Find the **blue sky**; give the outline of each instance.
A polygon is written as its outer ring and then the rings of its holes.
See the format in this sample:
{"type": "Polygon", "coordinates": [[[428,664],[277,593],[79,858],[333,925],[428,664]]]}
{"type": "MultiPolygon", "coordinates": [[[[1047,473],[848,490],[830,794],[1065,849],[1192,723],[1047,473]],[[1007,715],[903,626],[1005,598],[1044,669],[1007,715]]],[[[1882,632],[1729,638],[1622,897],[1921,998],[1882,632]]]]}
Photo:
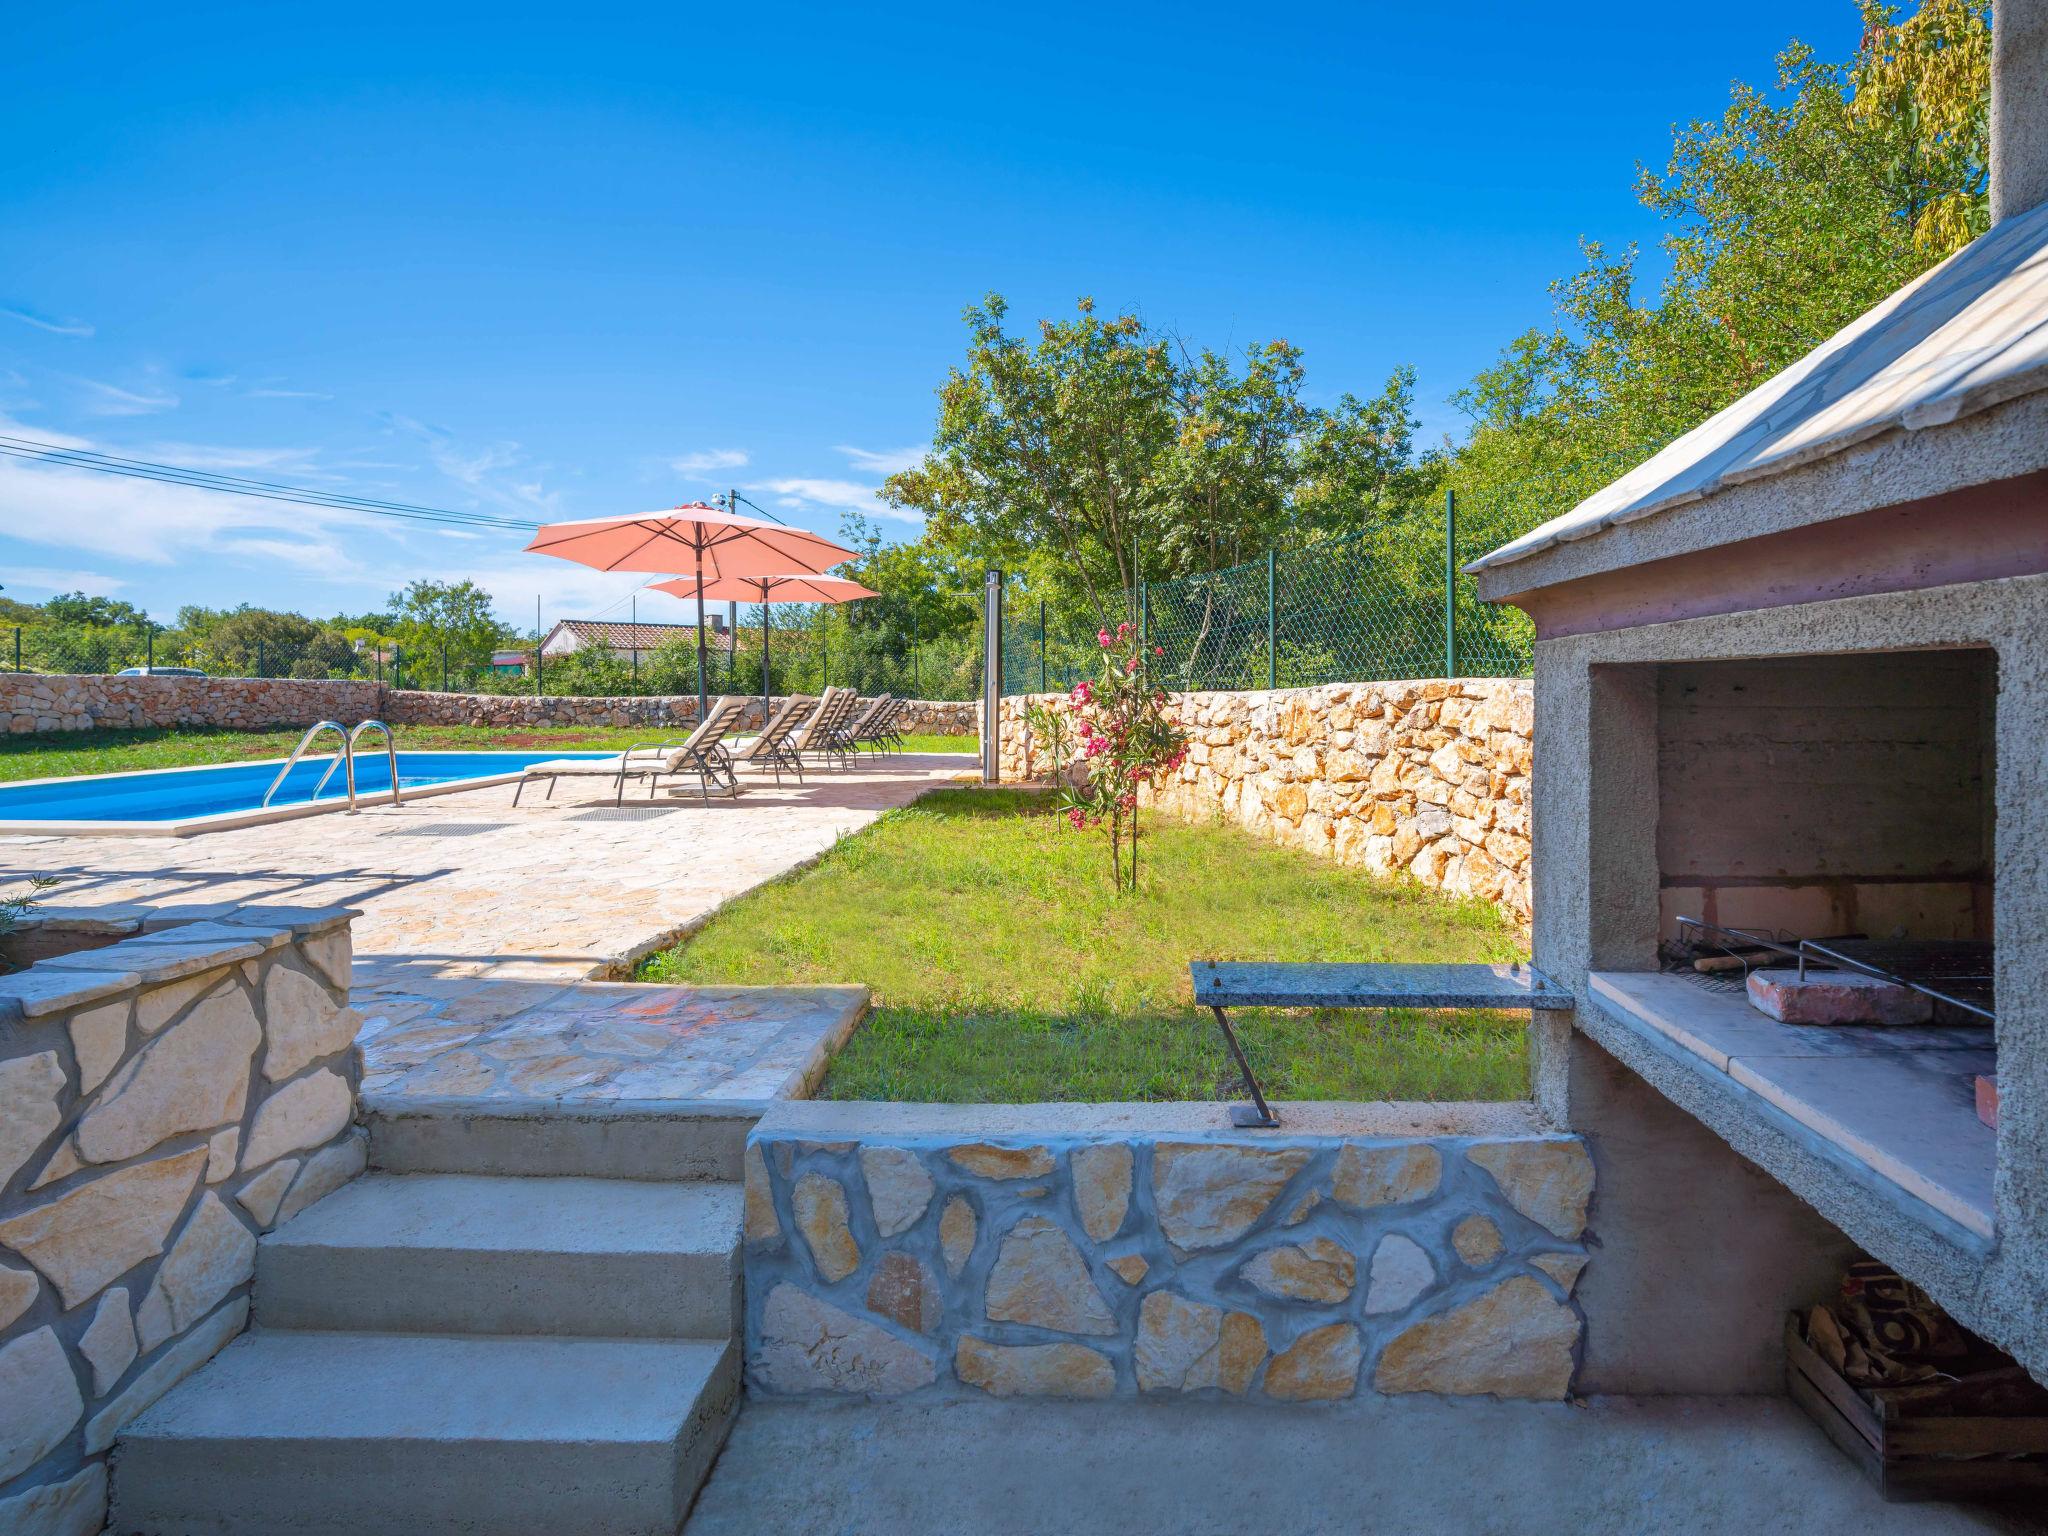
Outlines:
{"type": "MultiPolygon", "coordinates": [[[[936,386],[962,351],[961,307],[995,289],[1025,322],[1089,294],[1212,346],[1284,336],[1304,347],[1316,395],[1371,391],[1402,361],[1418,368],[1421,415],[1431,436],[1459,428],[1448,397],[1514,333],[1549,318],[1546,281],[1573,268],[1577,239],[1651,236],[1629,190],[1635,161],[1663,162],[1674,120],[1717,113],[1733,77],[1762,81],[1790,36],[1844,57],[1857,32],[1852,0],[1730,0],[1723,5],[1211,6],[649,7],[96,5],[15,7],[0,89],[0,432],[415,503],[542,519],[643,510],[737,486],[784,517],[828,533],[929,436],[936,386]]],[[[0,584],[29,601],[75,585],[137,601],[165,620],[185,601],[360,611],[414,576],[476,576],[514,617],[595,612],[634,584],[518,552],[519,538],[424,528],[0,460],[0,584]]],[[[653,596],[641,617],[687,617],[675,600],[653,596]]]]}

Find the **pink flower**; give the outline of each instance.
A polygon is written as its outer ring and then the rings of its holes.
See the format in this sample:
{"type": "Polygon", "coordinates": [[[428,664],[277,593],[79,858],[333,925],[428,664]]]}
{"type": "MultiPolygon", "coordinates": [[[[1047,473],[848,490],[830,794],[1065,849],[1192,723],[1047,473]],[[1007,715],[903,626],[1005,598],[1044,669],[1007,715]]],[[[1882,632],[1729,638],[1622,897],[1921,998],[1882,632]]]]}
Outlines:
{"type": "Polygon", "coordinates": [[[1088,680],[1083,680],[1075,685],[1070,695],[1072,702],[1077,705],[1086,705],[1093,702],[1093,690],[1092,685],[1088,680]]]}
{"type": "Polygon", "coordinates": [[[1066,816],[1072,827],[1078,830],[1083,829],[1086,824],[1086,816],[1079,807],[1069,809],[1066,816]]]}
{"type": "Polygon", "coordinates": [[[1108,749],[1109,743],[1104,737],[1097,735],[1092,735],[1084,742],[1084,754],[1091,758],[1099,756],[1108,749]]]}
{"type": "Polygon", "coordinates": [[[1155,656],[1164,656],[1163,646],[1155,644],[1152,649],[1155,656]]]}
{"type": "Polygon", "coordinates": [[[1117,631],[1118,637],[1127,637],[1134,632],[1133,627],[1129,622],[1123,622],[1118,625],[1117,631]]]}
{"type": "Polygon", "coordinates": [[[1098,631],[1097,639],[1100,646],[1107,648],[1113,643],[1113,637],[1106,628],[1098,631]]]}

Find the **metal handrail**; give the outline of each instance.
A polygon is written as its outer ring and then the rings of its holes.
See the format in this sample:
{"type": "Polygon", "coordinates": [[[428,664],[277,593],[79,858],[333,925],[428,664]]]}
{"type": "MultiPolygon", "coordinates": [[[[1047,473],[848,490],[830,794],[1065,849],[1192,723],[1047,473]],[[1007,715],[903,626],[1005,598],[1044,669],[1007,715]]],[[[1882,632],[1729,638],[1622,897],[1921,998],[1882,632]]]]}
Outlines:
{"type": "Polygon", "coordinates": [[[351,811],[355,808],[352,742],[348,732],[338,721],[323,720],[308,728],[266,791],[260,804],[265,808],[311,744],[325,732],[332,731],[341,739],[341,746],[334,761],[322,776],[313,793],[315,799],[338,765],[347,764],[348,799],[351,811]]]}
{"type": "Polygon", "coordinates": [[[352,810],[354,805],[353,753],[355,741],[363,732],[373,730],[382,733],[385,741],[390,780],[391,800],[394,805],[402,804],[393,733],[387,723],[377,719],[364,719],[347,736],[350,756],[350,770],[351,804],[352,810]]]}

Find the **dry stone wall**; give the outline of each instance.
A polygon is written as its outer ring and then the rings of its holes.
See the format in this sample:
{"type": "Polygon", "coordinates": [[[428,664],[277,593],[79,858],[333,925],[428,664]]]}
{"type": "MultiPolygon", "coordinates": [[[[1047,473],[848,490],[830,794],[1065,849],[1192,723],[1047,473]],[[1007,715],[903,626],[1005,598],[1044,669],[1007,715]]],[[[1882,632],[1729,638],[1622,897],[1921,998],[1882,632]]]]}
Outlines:
{"type": "Polygon", "coordinates": [[[28,968],[0,978],[0,1531],[76,1536],[99,1531],[106,1517],[108,1451],[122,1428],[246,1326],[258,1235],[345,1183],[366,1165],[367,1137],[354,1123],[361,1070],[354,1043],[359,1018],[347,1005],[351,960],[348,910],[216,906],[202,909],[107,908],[42,914],[9,948],[39,956],[28,968]]]}
{"type": "MultiPolygon", "coordinates": [[[[384,718],[392,724],[478,725],[511,728],[688,724],[697,717],[696,695],[567,697],[522,695],[484,695],[386,690],[384,718]]],[[[902,726],[906,731],[972,735],[976,730],[977,709],[973,703],[911,700],[902,726]]],[[[743,728],[758,728],[761,716],[760,703],[754,699],[743,714],[743,728]]]]}
{"type": "Polygon", "coordinates": [[[0,673],[0,713],[12,734],[116,728],[198,726],[243,729],[301,726],[329,717],[349,723],[378,715],[384,690],[375,682],[0,673]]]}
{"type": "MultiPolygon", "coordinates": [[[[1382,875],[1406,874],[1435,889],[1491,901],[1525,924],[1530,919],[1530,778],[1534,712],[1531,684],[1512,679],[1436,679],[1254,692],[1187,693],[1173,696],[1171,708],[1193,741],[1187,760],[1174,778],[1150,795],[1150,804],[1192,820],[1222,817],[1276,842],[1382,875]]],[[[1005,698],[1001,711],[1001,769],[1004,782],[1025,782],[1051,773],[1050,759],[1024,719],[1029,698],[1005,698]]],[[[1034,701],[1064,710],[1064,695],[1034,701]]]]}
{"type": "MultiPolygon", "coordinates": [[[[137,677],[0,673],[0,716],[12,734],[116,728],[184,726],[247,729],[305,726],[329,717],[350,725],[369,717],[395,724],[559,728],[605,725],[667,727],[696,719],[696,695],[591,697],[462,694],[392,689],[376,682],[229,678],[137,677]]],[[[977,730],[977,706],[971,702],[911,701],[902,726],[912,732],[971,735],[977,730]]],[[[749,723],[759,725],[758,702],[748,712],[749,723]]]]}
{"type": "Polygon", "coordinates": [[[1582,1143],[1570,1136],[1372,1138],[1262,1134],[1167,1136],[1110,1132],[988,1138],[891,1132],[880,1114],[854,1137],[807,1130],[801,1117],[763,1120],[746,1149],[744,1240],[747,1377],[753,1391],[776,1396],[1208,1397],[1291,1403],[1417,1392],[1559,1400],[1569,1391],[1582,1324],[1570,1294],[1588,1255],[1583,1239],[1593,1171],[1582,1143]]]}

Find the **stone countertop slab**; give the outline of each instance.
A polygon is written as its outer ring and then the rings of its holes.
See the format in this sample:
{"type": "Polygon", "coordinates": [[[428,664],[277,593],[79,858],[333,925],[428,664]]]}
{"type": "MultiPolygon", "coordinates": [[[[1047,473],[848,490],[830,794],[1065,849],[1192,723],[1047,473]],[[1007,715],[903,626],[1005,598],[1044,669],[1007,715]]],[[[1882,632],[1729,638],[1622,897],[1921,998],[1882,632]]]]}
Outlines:
{"type": "Polygon", "coordinates": [[[1784,1025],[1756,1012],[1743,997],[1712,992],[1678,977],[1653,973],[1593,972],[1590,988],[1608,1017],[1668,1042],[1834,1147],[1893,1191],[1903,1192],[1979,1237],[1993,1237],[1996,1136],[1975,1115],[1972,1077],[1996,1065],[1988,1030],[1974,1026],[1885,1028],[1784,1025]]]}
{"type": "Polygon", "coordinates": [[[1575,1006],[1571,994],[1528,965],[1226,962],[1199,959],[1190,963],[1195,1002],[1200,1005],[1341,1008],[1435,1008],[1448,1009],[1567,1010],[1575,1006]]]}

